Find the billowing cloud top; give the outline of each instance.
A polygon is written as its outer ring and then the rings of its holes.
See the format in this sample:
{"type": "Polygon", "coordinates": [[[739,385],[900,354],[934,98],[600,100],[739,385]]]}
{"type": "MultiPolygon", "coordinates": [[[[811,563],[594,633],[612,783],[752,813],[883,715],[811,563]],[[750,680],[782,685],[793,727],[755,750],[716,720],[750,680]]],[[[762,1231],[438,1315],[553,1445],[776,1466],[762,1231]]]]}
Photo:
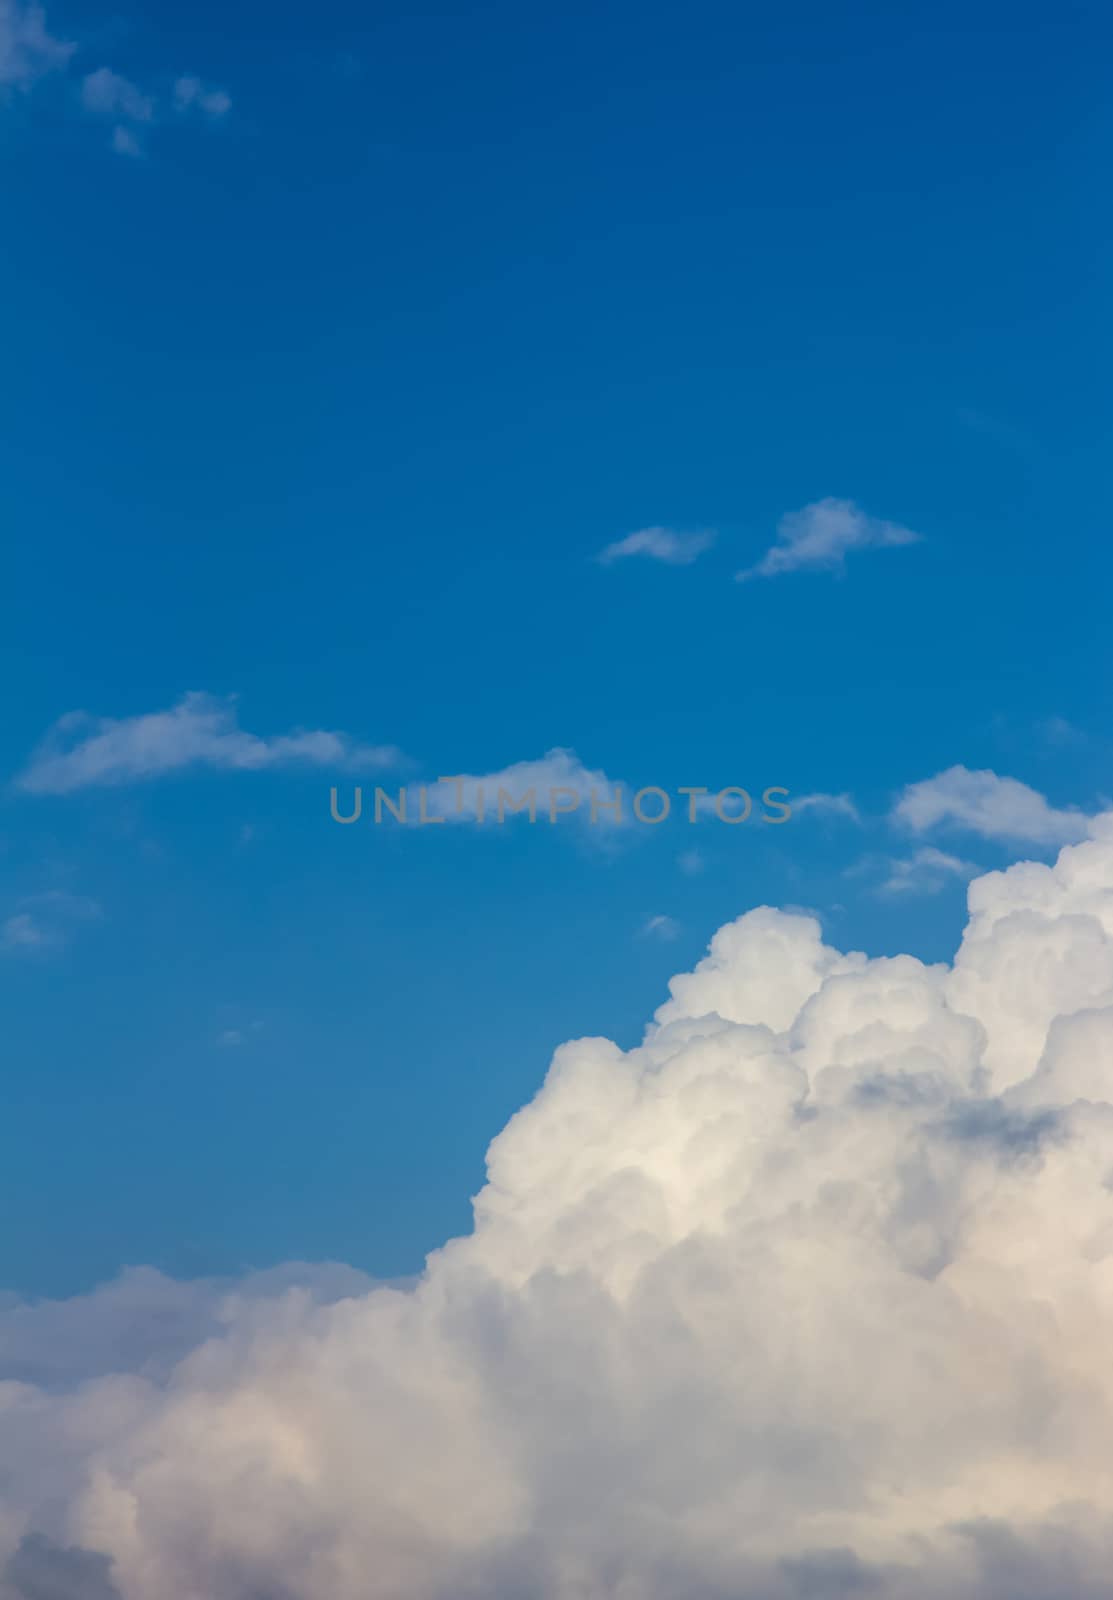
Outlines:
{"type": "Polygon", "coordinates": [[[841,953],[825,944],[815,920],[761,908],[721,930],[697,970],[677,978],[638,1049],[586,1038],[562,1046],[539,1093],[494,1140],[472,1234],[439,1250],[412,1289],[289,1278],[205,1304],[158,1279],[133,1279],[80,1303],[0,1311],[0,1596],[74,1595],[107,1600],[674,1600],[798,1600],[876,1594],[890,1600],[1086,1600],[1107,1594],[1113,1543],[1113,1381],[1108,1352],[1113,1280],[1113,817],[1051,867],[1025,863],[971,884],[969,925],[953,965],[841,953]],[[142,1331],[128,1341],[106,1335],[137,1302],[142,1331]],[[167,1296],[172,1312],[164,1350],[149,1305],[167,1296]]]}

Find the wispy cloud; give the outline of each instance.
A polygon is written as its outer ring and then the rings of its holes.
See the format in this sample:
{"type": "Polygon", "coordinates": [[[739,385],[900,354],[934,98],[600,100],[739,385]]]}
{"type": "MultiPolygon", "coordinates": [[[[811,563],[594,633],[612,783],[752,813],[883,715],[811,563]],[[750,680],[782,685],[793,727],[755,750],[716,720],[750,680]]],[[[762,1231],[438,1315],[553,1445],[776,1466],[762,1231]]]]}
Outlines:
{"type": "Polygon", "coordinates": [[[699,876],[705,869],[705,858],[697,848],[682,852],[677,859],[677,863],[681,871],[687,876],[699,876]]]}
{"type": "Polygon", "coordinates": [[[641,928],[641,935],[664,942],[672,942],[677,938],[680,930],[679,925],[671,916],[659,914],[650,917],[641,928]]]}
{"type": "Polygon", "coordinates": [[[1078,809],[1056,809],[1043,795],[1017,779],[999,776],[991,770],[971,770],[958,764],[932,777],[905,787],[890,814],[893,821],[920,835],[940,825],[963,829],[986,838],[1056,846],[1079,841],[1088,835],[1091,820],[1078,809]]]}
{"type": "Polygon", "coordinates": [[[906,546],[920,541],[920,535],[904,527],[869,515],[850,500],[826,498],[784,516],[779,523],[775,542],[758,563],[737,573],[737,581],[776,576],[800,570],[844,570],[846,554],[854,550],[906,546]]]}
{"type": "Polygon", "coordinates": [[[53,890],[21,898],[13,912],[0,922],[0,954],[41,954],[62,948],[68,942],[78,924],[101,918],[101,907],[93,900],[61,891],[53,890]]]}
{"type": "Polygon", "coordinates": [[[0,0],[0,87],[26,91],[38,80],[52,71],[64,70],[76,49],[76,45],[52,35],[48,29],[44,9],[37,4],[23,5],[17,0],[0,0]]]}
{"type": "Polygon", "coordinates": [[[819,815],[840,816],[860,825],[862,819],[859,811],[850,794],[845,792],[836,794],[818,792],[791,799],[791,809],[794,816],[811,812],[819,815]]]}
{"type": "Polygon", "coordinates": [[[690,565],[713,544],[716,536],[713,531],[681,532],[663,526],[652,526],[636,531],[606,546],[596,557],[598,563],[605,566],[633,557],[640,557],[669,565],[690,565]]]}
{"type": "Polygon", "coordinates": [[[175,110],[182,113],[194,110],[212,119],[220,119],[231,110],[231,97],[225,90],[206,85],[197,77],[186,75],[178,78],[174,84],[173,101],[175,110]]]}
{"type": "Polygon", "coordinates": [[[390,767],[403,759],[396,747],[361,745],[344,733],[324,730],[299,730],[266,738],[239,728],[234,701],[193,691],[171,709],[122,719],[94,718],[83,712],[71,712],[55,723],[16,780],[16,787],[30,794],[64,794],[92,787],[125,784],[201,767],[246,771],[300,765],[360,770],[390,767]]]}
{"type": "Polygon", "coordinates": [[[968,880],[982,870],[975,864],[930,846],[917,850],[910,858],[890,860],[888,874],[877,892],[888,895],[933,894],[939,893],[948,881],[956,878],[968,880]]]}

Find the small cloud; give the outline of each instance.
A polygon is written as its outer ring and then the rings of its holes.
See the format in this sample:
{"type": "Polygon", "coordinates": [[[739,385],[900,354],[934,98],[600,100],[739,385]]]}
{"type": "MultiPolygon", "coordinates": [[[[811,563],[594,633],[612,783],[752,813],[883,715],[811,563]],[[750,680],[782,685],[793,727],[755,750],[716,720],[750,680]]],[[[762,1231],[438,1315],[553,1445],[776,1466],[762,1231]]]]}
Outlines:
{"type": "Polygon", "coordinates": [[[43,953],[61,948],[67,944],[77,924],[100,918],[101,907],[93,900],[59,891],[49,891],[25,897],[18,903],[18,908],[0,924],[0,953],[11,954],[43,953]]]}
{"type": "Polygon", "coordinates": [[[230,1027],[223,1030],[217,1035],[216,1044],[222,1048],[235,1048],[241,1045],[250,1037],[258,1033],[263,1027],[263,1021],[256,1019],[245,1027],[230,1027]]]}
{"type": "Polygon", "coordinates": [[[678,923],[670,916],[658,914],[649,918],[640,930],[643,937],[650,937],[665,942],[671,942],[677,938],[680,930],[678,923]]]}
{"type": "Polygon", "coordinates": [[[1066,719],[1059,716],[1053,716],[1036,723],[1036,731],[1047,744],[1057,748],[1076,747],[1088,742],[1087,734],[1073,725],[1066,719]]]}
{"type": "Polygon", "coordinates": [[[53,71],[65,69],[76,48],[75,44],[58,39],[48,32],[44,9],[37,4],[21,5],[18,0],[0,0],[0,88],[14,88],[26,92],[37,80],[53,71]]]}
{"type": "Polygon", "coordinates": [[[891,895],[910,894],[935,894],[942,890],[948,880],[957,878],[967,880],[982,870],[977,865],[931,847],[924,847],[907,859],[895,859],[889,862],[889,875],[878,889],[878,893],[891,895]]]}
{"type": "Polygon", "coordinates": [[[958,764],[929,779],[905,787],[891,812],[891,821],[921,835],[938,826],[948,825],[992,839],[1058,846],[1083,840],[1090,831],[1090,819],[1078,809],[1058,809],[1051,806],[1043,795],[1017,779],[999,776],[991,770],[972,771],[958,764]]]}
{"type": "Polygon", "coordinates": [[[0,948],[5,951],[39,949],[50,942],[44,928],[28,913],[21,913],[10,916],[0,927],[0,948]]]}
{"type": "Polygon", "coordinates": [[[194,110],[212,119],[218,119],[226,115],[231,108],[231,97],[225,90],[205,85],[198,77],[184,74],[175,81],[173,92],[174,107],[179,113],[194,110]]]}
{"type": "Polygon", "coordinates": [[[846,554],[852,550],[906,546],[920,541],[921,535],[899,525],[870,516],[851,501],[828,497],[783,517],[778,526],[776,541],[757,564],[736,574],[737,581],[776,576],[799,570],[844,570],[846,554]]]}
{"type": "Polygon", "coordinates": [[[677,864],[682,872],[688,876],[696,876],[702,874],[705,868],[705,859],[699,850],[692,849],[683,852],[678,858],[677,864]]]}
{"type": "Polygon", "coordinates": [[[147,780],[198,767],[243,771],[302,765],[356,770],[389,767],[401,760],[400,752],[390,746],[364,746],[343,733],[323,730],[298,730],[269,738],[249,733],[238,726],[234,701],[192,691],[167,710],[120,719],[94,718],[82,712],[70,712],[55,723],[15,781],[18,789],[35,794],[64,794],[87,788],[147,780]]]}
{"type": "Polygon", "coordinates": [[[105,66],[85,76],[82,85],[82,103],[86,110],[95,114],[122,118],[141,123],[149,123],[154,117],[154,100],[129,80],[105,66]]]}
{"type": "Polygon", "coordinates": [[[122,125],[117,125],[113,130],[111,143],[113,151],[118,154],[135,158],[143,156],[143,147],[133,131],[122,125]]]}
{"type": "Polygon", "coordinates": [[[638,530],[607,546],[596,557],[597,563],[606,566],[631,557],[642,557],[669,565],[689,565],[713,544],[716,536],[713,531],[693,532],[679,532],[665,527],[655,526],[638,530]]]}
{"type": "Polygon", "coordinates": [[[524,819],[548,824],[568,817],[602,830],[630,822],[631,794],[602,771],[587,768],[573,749],[556,747],[537,759],[521,761],[487,774],[445,775],[408,792],[407,817],[411,821],[421,816],[482,826],[524,819]]]}
{"type": "Polygon", "coordinates": [[[820,815],[841,816],[859,825],[862,819],[858,809],[849,793],[829,794],[820,792],[801,796],[791,800],[791,809],[794,816],[811,811],[820,815]]]}

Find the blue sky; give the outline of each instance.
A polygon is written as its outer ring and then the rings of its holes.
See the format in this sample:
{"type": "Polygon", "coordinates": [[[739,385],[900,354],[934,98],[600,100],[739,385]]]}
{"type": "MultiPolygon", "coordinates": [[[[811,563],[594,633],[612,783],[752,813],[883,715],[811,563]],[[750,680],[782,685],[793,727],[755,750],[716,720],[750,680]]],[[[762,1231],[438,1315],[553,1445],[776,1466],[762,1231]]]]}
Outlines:
{"type": "Polygon", "coordinates": [[[0,1125],[0,1211],[21,1221],[0,1240],[0,1283],[27,1293],[72,1292],[140,1260],[185,1277],[322,1257],[400,1275],[466,1222],[489,1137],[532,1092],[560,1039],[598,1032],[627,1043],[720,924],[761,903],[812,907],[840,947],[947,957],[960,934],[965,876],[1026,851],[1046,858],[1112,791],[1108,636],[1108,18],[1102,6],[509,7],[69,6],[48,5],[38,54],[11,46],[23,8],[0,11],[0,153],[5,173],[2,662],[7,693],[0,847],[8,1114],[0,1125]],[[366,752],[387,745],[404,752],[389,781],[496,772],[559,747],[624,784],[784,786],[794,795],[852,795],[855,811],[805,807],[782,829],[671,821],[600,843],[581,827],[339,828],[328,819],[328,786],[386,781],[366,752]],[[211,743],[49,792],[20,780],[56,720],[76,710],[121,724],[175,707],[193,691],[225,730],[211,743]],[[1049,801],[944,786],[942,807],[890,815],[904,790],[957,766],[1014,778],[1049,801]],[[777,540],[809,533],[814,557],[739,584],[777,540]],[[234,741],[233,725],[263,742],[314,729],[344,734],[332,755],[234,741]],[[601,551],[649,527],[681,540],[601,563],[601,551]],[[838,565],[828,499],[862,543],[838,565]]]}

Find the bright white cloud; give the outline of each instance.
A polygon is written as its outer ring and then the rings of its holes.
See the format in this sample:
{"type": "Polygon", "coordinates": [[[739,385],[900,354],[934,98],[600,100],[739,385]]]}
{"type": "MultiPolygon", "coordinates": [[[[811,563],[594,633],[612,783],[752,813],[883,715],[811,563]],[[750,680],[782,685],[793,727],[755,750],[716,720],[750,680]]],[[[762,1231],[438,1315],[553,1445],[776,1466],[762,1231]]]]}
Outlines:
{"type": "Polygon", "coordinates": [[[950,879],[969,879],[979,871],[977,865],[927,845],[919,849],[911,857],[891,860],[888,865],[888,875],[880,887],[880,893],[899,895],[939,893],[950,879]]]}
{"type": "Polygon", "coordinates": [[[783,516],[778,526],[776,541],[757,564],[735,574],[738,581],[775,576],[800,570],[843,570],[847,553],[855,550],[905,546],[920,541],[920,535],[904,527],[869,515],[850,500],[826,498],[783,516]]]}
{"type": "Polygon", "coordinates": [[[898,1600],[1100,1600],[1113,1562],[1113,1377],[1108,1356],[1113,1297],[1113,816],[1050,867],[1026,862],[970,886],[971,921],[953,966],[837,952],[812,918],[761,908],[720,930],[696,971],[677,977],[639,1048],[588,1037],[561,1047],[539,1092],[492,1143],[472,1234],[433,1254],[419,1283],[401,1290],[299,1269],[217,1293],[139,1273],[66,1305],[0,1305],[0,1596],[20,1600],[70,1592],[84,1600],[367,1599],[431,1600],[514,1595],[536,1600],[827,1600],[871,1593],[898,1600]]]}
{"type": "Polygon", "coordinates": [[[24,5],[18,0],[0,0],[0,88],[28,89],[40,78],[53,71],[65,69],[76,48],[74,44],[63,41],[50,33],[43,8],[35,4],[24,5]]]}
{"type": "Polygon", "coordinates": [[[193,76],[181,76],[175,82],[173,94],[175,109],[182,112],[194,109],[211,118],[218,119],[226,115],[231,107],[231,98],[225,90],[204,85],[201,80],[193,76]]]}
{"type": "Polygon", "coordinates": [[[608,565],[633,557],[641,557],[669,565],[689,565],[713,544],[716,536],[713,531],[681,532],[666,527],[654,526],[636,531],[606,546],[596,558],[601,565],[608,565]]]}
{"type": "Polygon", "coordinates": [[[1040,793],[1014,778],[1002,777],[990,770],[972,771],[958,764],[929,779],[909,785],[898,798],[891,819],[919,835],[942,825],[970,831],[985,838],[1050,846],[1079,841],[1088,834],[1090,819],[1076,809],[1055,809],[1040,793]]]}
{"type": "Polygon", "coordinates": [[[199,767],[246,770],[302,765],[348,770],[372,770],[393,765],[402,758],[393,746],[362,746],[343,733],[320,730],[301,730],[265,738],[239,728],[234,702],[194,691],[168,710],[121,719],[93,718],[83,712],[68,713],[55,724],[16,780],[17,787],[32,794],[65,794],[89,787],[115,785],[154,778],[199,767]]]}

